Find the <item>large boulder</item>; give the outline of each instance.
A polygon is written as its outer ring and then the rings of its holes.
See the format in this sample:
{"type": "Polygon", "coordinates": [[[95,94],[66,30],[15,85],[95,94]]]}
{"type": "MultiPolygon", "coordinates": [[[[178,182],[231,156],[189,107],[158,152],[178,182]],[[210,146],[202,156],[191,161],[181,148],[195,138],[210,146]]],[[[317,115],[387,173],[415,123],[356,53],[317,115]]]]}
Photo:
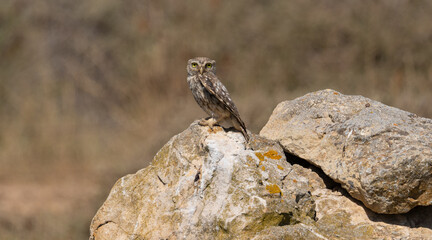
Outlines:
{"type": "MultiPolygon", "coordinates": [[[[389,237],[414,238],[424,239],[428,236],[432,236],[432,223],[423,221],[424,215],[402,216],[397,224],[388,224],[386,219],[372,220],[374,214],[354,202],[342,192],[328,189],[325,182],[318,173],[297,164],[290,164],[279,144],[254,135],[251,145],[253,149],[246,149],[242,134],[235,132],[226,132],[219,128],[213,131],[193,123],[188,129],[173,138],[158,152],[150,166],[135,173],[123,177],[117,181],[105,202],[95,215],[90,227],[91,239],[95,240],[124,239],[334,239],[381,239],[389,237]],[[419,227],[412,229],[408,226],[419,227]]],[[[294,158],[288,154],[288,159],[294,158]]]]}
{"type": "Polygon", "coordinates": [[[245,149],[244,137],[238,132],[225,132],[220,128],[209,132],[207,127],[202,127],[194,123],[186,130],[173,138],[158,152],[150,166],[131,175],[126,176],[117,181],[109,196],[92,221],[90,238],[97,239],[223,239],[244,236],[253,236],[258,232],[269,227],[304,222],[313,222],[315,213],[308,180],[297,173],[287,161],[280,145],[272,141],[256,138],[254,144],[255,150],[245,149]]]}
{"type": "Polygon", "coordinates": [[[276,108],[265,126],[259,134],[265,137],[280,142],[284,150],[306,160],[322,169],[326,174],[339,183],[355,198],[363,202],[365,206],[378,213],[392,214],[409,212],[413,207],[432,205],[432,119],[419,117],[414,114],[394,108],[361,96],[347,96],[333,90],[324,90],[308,94],[291,101],[282,102],[276,108]]]}

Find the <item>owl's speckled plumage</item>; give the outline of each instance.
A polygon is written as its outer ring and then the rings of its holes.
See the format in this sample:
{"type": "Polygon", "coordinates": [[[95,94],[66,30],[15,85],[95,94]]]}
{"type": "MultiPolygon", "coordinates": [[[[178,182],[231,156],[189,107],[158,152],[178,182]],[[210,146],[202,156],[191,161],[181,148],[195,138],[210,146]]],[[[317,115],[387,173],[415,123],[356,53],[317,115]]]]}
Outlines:
{"type": "Polygon", "coordinates": [[[198,104],[211,118],[207,120],[203,120],[199,123],[202,125],[208,125],[211,129],[214,124],[228,123],[236,129],[241,131],[247,142],[249,142],[249,136],[247,133],[246,127],[244,123],[241,119],[239,113],[226,88],[216,76],[216,63],[215,61],[205,57],[197,57],[188,61],[187,68],[188,75],[187,79],[190,88],[195,99],[198,104]]]}

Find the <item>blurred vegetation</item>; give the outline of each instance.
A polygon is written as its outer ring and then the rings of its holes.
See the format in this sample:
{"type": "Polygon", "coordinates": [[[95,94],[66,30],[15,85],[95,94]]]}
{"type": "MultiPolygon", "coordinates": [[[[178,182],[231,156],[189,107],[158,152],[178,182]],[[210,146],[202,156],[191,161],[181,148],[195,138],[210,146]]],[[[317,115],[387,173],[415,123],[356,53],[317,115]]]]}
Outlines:
{"type": "Polygon", "coordinates": [[[286,1],[241,0],[237,1],[219,0],[203,1],[85,0],[2,0],[0,7],[0,162],[0,184],[12,181],[58,181],[66,172],[73,176],[79,172],[80,178],[90,178],[96,193],[86,208],[74,212],[71,218],[60,221],[50,213],[45,213],[42,221],[28,229],[11,220],[7,215],[0,216],[0,237],[4,231],[8,239],[23,239],[25,234],[33,235],[33,239],[76,239],[87,237],[89,221],[106,196],[116,178],[146,166],[159,148],[171,137],[186,128],[193,120],[205,116],[194,101],[186,82],[186,60],[196,56],[208,56],[218,62],[218,74],[229,90],[246,124],[253,132],[258,133],[277,103],[317,90],[331,88],[346,94],[362,95],[425,117],[432,117],[432,2],[424,0],[346,1],[327,0],[323,1],[302,0],[286,1]]]}

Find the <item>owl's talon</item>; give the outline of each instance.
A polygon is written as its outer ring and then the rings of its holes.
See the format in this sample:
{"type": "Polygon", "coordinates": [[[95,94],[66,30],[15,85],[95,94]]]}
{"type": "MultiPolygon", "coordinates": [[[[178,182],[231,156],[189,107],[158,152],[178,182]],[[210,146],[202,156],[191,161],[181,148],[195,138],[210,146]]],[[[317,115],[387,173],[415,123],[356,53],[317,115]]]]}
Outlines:
{"type": "Polygon", "coordinates": [[[206,119],[202,119],[197,123],[202,126],[206,126],[210,127],[210,128],[212,131],[214,126],[217,122],[217,120],[213,118],[210,118],[206,119]]]}
{"type": "Polygon", "coordinates": [[[201,126],[207,126],[207,121],[204,117],[204,119],[202,119],[197,123],[201,126]]]}

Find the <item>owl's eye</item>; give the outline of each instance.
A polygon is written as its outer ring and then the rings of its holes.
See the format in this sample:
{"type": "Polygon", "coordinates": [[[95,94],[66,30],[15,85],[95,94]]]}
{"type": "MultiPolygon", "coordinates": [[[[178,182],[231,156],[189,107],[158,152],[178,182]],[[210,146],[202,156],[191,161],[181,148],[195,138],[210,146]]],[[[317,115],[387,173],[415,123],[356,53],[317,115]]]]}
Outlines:
{"type": "Polygon", "coordinates": [[[195,68],[199,65],[198,64],[194,62],[194,63],[191,64],[192,67],[195,68]]]}
{"type": "Polygon", "coordinates": [[[211,68],[212,66],[212,64],[211,63],[207,63],[205,66],[205,68],[211,68]]]}

